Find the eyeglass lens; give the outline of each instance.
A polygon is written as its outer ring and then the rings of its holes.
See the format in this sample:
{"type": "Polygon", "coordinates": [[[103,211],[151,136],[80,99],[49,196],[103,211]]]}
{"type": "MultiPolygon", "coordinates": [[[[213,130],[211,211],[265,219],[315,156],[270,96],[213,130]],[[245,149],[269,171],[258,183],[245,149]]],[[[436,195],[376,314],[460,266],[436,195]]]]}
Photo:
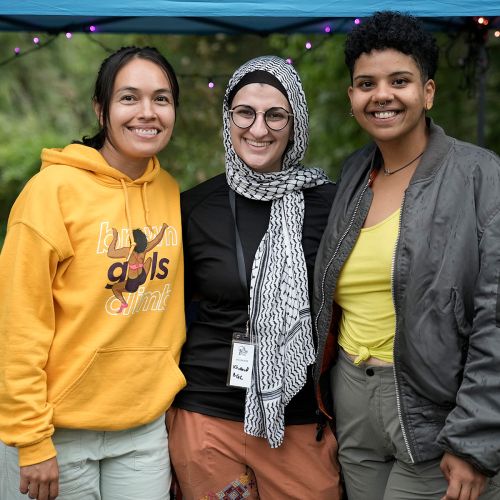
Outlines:
{"type": "Polygon", "coordinates": [[[280,107],[274,107],[270,108],[264,112],[257,112],[252,107],[244,105],[239,105],[230,111],[233,122],[237,127],[244,128],[249,128],[255,122],[257,113],[264,113],[264,119],[267,126],[273,130],[278,131],[284,128],[287,124],[291,115],[291,113],[280,107]]]}

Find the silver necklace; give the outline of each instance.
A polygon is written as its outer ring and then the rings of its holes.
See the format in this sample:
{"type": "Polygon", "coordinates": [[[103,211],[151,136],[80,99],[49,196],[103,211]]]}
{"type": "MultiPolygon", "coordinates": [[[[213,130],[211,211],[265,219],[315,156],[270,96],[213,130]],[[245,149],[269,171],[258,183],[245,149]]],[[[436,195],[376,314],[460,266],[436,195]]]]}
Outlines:
{"type": "Polygon", "coordinates": [[[385,166],[383,167],[384,175],[387,176],[391,175],[400,171],[406,168],[412,164],[421,157],[424,153],[424,151],[422,151],[419,155],[406,164],[394,170],[388,170],[385,166]]]}

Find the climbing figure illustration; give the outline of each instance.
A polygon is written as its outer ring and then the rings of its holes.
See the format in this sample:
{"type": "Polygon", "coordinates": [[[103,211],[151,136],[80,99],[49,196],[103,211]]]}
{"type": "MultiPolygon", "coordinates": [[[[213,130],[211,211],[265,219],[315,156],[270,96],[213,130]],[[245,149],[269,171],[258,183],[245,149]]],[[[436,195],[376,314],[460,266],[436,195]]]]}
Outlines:
{"type": "Polygon", "coordinates": [[[133,245],[126,247],[116,248],[118,237],[118,232],[116,228],[112,228],[113,234],[113,238],[109,246],[107,254],[109,258],[123,258],[127,259],[127,271],[124,279],[115,284],[111,288],[115,297],[121,302],[118,313],[122,313],[129,305],[123,296],[123,292],[135,293],[145,282],[148,274],[150,270],[152,261],[150,257],[146,258],[147,253],[160,243],[168,226],[165,222],[154,239],[148,242],[146,235],[141,229],[134,229],[132,232],[133,245]]]}

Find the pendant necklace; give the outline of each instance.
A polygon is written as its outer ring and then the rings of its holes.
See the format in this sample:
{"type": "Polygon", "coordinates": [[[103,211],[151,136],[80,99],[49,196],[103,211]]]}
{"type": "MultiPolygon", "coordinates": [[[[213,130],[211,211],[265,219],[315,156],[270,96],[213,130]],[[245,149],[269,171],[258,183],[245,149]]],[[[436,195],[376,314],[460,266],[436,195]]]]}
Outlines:
{"type": "Polygon", "coordinates": [[[394,170],[390,170],[385,167],[386,166],[383,167],[384,175],[387,176],[391,175],[400,171],[406,168],[412,164],[421,157],[424,153],[424,151],[422,151],[419,155],[406,164],[394,170]]]}

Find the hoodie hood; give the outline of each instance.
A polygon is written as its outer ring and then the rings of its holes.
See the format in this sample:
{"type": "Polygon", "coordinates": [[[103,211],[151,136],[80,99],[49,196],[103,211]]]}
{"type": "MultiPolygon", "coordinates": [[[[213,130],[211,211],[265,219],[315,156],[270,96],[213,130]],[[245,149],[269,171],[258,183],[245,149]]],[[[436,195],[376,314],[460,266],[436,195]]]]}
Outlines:
{"type": "Polygon", "coordinates": [[[133,180],[127,175],[108,164],[100,152],[93,148],[80,144],[71,144],[63,148],[43,149],[41,155],[42,162],[41,170],[51,166],[64,165],[84,170],[94,174],[97,181],[112,187],[122,188],[124,196],[124,208],[129,229],[130,249],[128,260],[136,245],[133,233],[133,223],[127,186],[141,186],[144,215],[147,225],[151,228],[149,206],[147,194],[147,185],[157,178],[161,168],[158,160],[155,156],[150,159],[144,172],[139,178],[133,180]]]}
{"type": "Polygon", "coordinates": [[[41,170],[52,165],[64,165],[73,167],[88,171],[96,175],[96,181],[111,185],[120,186],[122,181],[128,184],[139,184],[150,183],[157,177],[160,172],[160,165],[156,157],[151,158],[144,172],[138,179],[132,180],[129,176],[108,164],[100,152],[93,148],[80,144],[71,144],[63,148],[46,148],[42,150],[41,157],[42,161],[41,170]]]}

